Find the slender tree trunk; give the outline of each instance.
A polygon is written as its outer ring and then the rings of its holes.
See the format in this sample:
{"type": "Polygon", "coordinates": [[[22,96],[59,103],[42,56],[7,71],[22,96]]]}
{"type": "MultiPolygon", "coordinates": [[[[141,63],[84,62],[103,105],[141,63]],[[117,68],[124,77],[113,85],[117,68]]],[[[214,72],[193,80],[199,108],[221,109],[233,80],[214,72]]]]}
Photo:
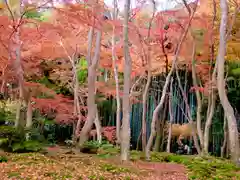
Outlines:
{"type": "Polygon", "coordinates": [[[172,91],[173,93],[172,89],[173,83],[173,79],[172,77],[170,86],[169,101],[169,110],[170,120],[168,133],[167,148],[166,150],[169,154],[170,153],[171,145],[171,141],[172,129],[173,119],[172,104],[172,91]]]}
{"type": "Polygon", "coordinates": [[[1,93],[4,93],[5,81],[5,79],[3,79],[0,90],[1,93]]]}
{"type": "Polygon", "coordinates": [[[31,129],[32,127],[33,122],[32,119],[33,111],[31,101],[31,99],[29,99],[27,103],[27,112],[26,123],[26,127],[27,129],[31,129]]]}
{"type": "MultiPolygon", "coordinates": [[[[209,73],[209,81],[211,81],[209,89],[208,99],[207,118],[205,125],[204,132],[204,137],[203,152],[204,154],[208,154],[209,144],[209,134],[210,128],[212,124],[212,119],[214,114],[216,102],[216,86],[215,88],[216,82],[216,75],[217,65],[214,66],[213,74],[210,68],[209,73]],[[211,73],[212,73],[212,75],[211,77],[211,73]]],[[[214,51],[215,53],[214,44],[214,33],[213,35],[215,25],[216,17],[216,1],[214,0],[212,0],[213,4],[213,11],[214,11],[212,23],[211,42],[211,68],[215,60],[215,58],[214,51]]]]}
{"type": "Polygon", "coordinates": [[[221,156],[223,159],[225,151],[227,144],[227,127],[228,129],[227,124],[227,120],[225,115],[224,118],[224,128],[223,126],[224,132],[224,139],[223,143],[221,147],[221,156]]]}
{"type": "MultiPolygon", "coordinates": [[[[193,84],[196,88],[195,93],[196,93],[197,103],[197,131],[199,136],[200,144],[201,148],[203,148],[204,141],[203,136],[203,132],[201,126],[201,120],[202,104],[202,100],[199,89],[196,87],[198,87],[197,78],[195,63],[196,44],[195,43],[195,42],[192,42],[195,44],[193,44],[192,61],[192,74],[193,84]]],[[[194,41],[194,38],[193,40],[194,41]]]]}
{"type": "MultiPolygon", "coordinates": [[[[142,123],[142,148],[144,152],[146,148],[147,138],[147,133],[146,135],[147,130],[146,123],[147,105],[148,91],[150,86],[151,80],[151,66],[149,65],[148,64],[149,68],[148,66],[147,78],[147,82],[144,90],[143,97],[143,106],[142,123]]],[[[150,63],[149,60],[148,63],[150,63]]]]}
{"type": "MultiPolygon", "coordinates": [[[[119,89],[119,84],[118,71],[118,67],[116,63],[117,58],[116,55],[115,48],[116,42],[115,31],[115,27],[113,24],[112,46],[112,59],[114,71],[114,76],[116,84],[116,99],[117,103],[116,118],[116,132],[117,144],[120,144],[120,128],[121,124],[120,120],[121,110],[121,103],[119,89]]],[[[113,19],[114,21],[117,17],[117,0],[114,0],[113,4],[114,6],[113,15],[113,19]]]]}
{"type": "MultiPolygon", "coordinates": [[[[155,1],[153,0],[152,0],[153,10],[152,16],[150,20],[149,28],[148,29],[147,44],[148,46],[146,58],[147,66],[147,81],[142,98],[143,100],[143,106],[142,123],[142,148],[144,152],[146,148],[147,138],[147,130],[146,123],[147,105],[148,93],[151,82],[152,73],[151,72],[151,62],[150,51],[151,49],[149,41],[148,43],[150,36],[150,32],[152,27],[152,23],[155,15],[155,9],[156,9],[155,5],[155,1]]],[[[144,49],[143,50],[144,52],[144,49]]]]}
{"type": "Polygon", "coordinates": [[[209,96],[207,115],[207,119],[205,125],[204,133],[204,137],[203,152],[206,154],[208,154],[209,144],[209,134],[212,123],[212,121],[215,109],[216,101],[216,96],[215,87],[214,87],[216,83],[216,75],[217,65],[215,65],[214,70],[212,76],[212,81],[211,88],[209,96]]]}
{"type": "Polygon", "coordinates": [[[162,138],[161,137],[161,121],[164,121],[164,119],[160,120],[159,119],[156,123],[156,139],[154,144],[154,148],[153,148],[155,152],[159,152],[160,148],[160,144],[162,143],[160,143],[162,138]]]}
{"type": "Polygon", "coordinates": [[[183,42],[186,36],[190,26],[192,20],[194,15],[194,13],[191,14],[189,21],[185,30],[182,35],[176,50],[175,53],[172,63],[172,66],[166,78],[166,79],[162,92],[161,98],[159,103],[155,109],[153,113],[153,115],[151,125],[151,132],[146,148],[145,155],[147,160],[150,160],[150,152],[153,142],[154,139],[156,135],[156,127],[155,129],[156,122],[158,118],[158,114],[162,108],[165,100],[166,94],[170,81],[170,79],[175,68],[175,65],[177,61],[177,59],[179,55],[182,45],[183,42]]]}
{"type": "Polygon", "coordinates": [[[76,144],[77,138],[78,133],[79,133],[81,121],[82,120],[82,116],[80,108],[79,99],[79,83],[77,74],[77,70],[75,61],[75,57],[72,57],[70,60],[72,65],[73,71],[73,81],[74,85],[73,83],[74,97],[74,116],[77,117],[77,121],[76,125],[74,121],[74,124],[75,128],[74,128],[72,136],[73,140],[73,144],[76,144]]]}
{"type": "Polygon", "coordinates": [[[224,112],[227,118],[228,123],[230,148],[232,162],[233,161],[238,164],[239,158],[239,139],[238,134],[237,123],[236,118],[235,118],[233,109],[228,100],[226,93],[225,85],[224,72],[224,66],[225,60],[224,58],[226,54],[226,34],[227,30],[228,14],[228,4],[227,0],[220,0],[220,6],[222,11],[221,15],[220,32],[220,39],[218,52],[217,61],[217,83],[218,91],[221,103],[224,109],[224,112]]]}
{"type": "Polygon", "coordinates": [[[72,87],[74,95],[74,99],[73,112],[74,116],[78,118],[77,123],[73,122],[73,126],[72,139],[74,145],[76,144],[77,136],[79,132],[80,128],[80,124],[82,119],[82,116],[80,108],[79,99],[79,84],[76,65],[76,61],[75,52],[71,57],[64,45],[62,41],[61,40],[60,44],[63,49],[64,49],[65,53],[67,56],[71,64],[72,68],[72,73],[73,77],[72,79],[73,85],[72,87]]]}
{"type": "Polygon", "coordinates": [[[95,104],[96,117],[95,118],[94,123],[96,128],[97,138],[98,143],[100,143],[101,145],[102,141],[102,129],[98,113],[97,104],[95,104]]]}
{"type": "Polygon", "coordinates": [[[124,48],[124,83],[123,102],[123,116],[121,132],[121,160],[124,161],[128,161],[129,159],[130,139],[130,98],[131,78],[131,71],[132,67],[130,54],[129,49],[128,27],[129,16],[130,6],[130,0],[125,0],[125,4],[124,9],[125,7],[124,14],[123,30],[124,48]]]}
{"type": "MultiPolygon", "coordinates": [[[[88,54],[88,93],[87,102],[88,112],[87,119],[84,125],[80,134],[79,145],[80,149],[86,140],[87,141],[89,137],[89,133],[91,129],[94,122],[95,116],[95,87],[96,77],[97,75],[96,70],[98,63],[99,57],[100,57],[101,37],[102,33],[98,29],[96,39],[95,53],[93,58],[92,60],[90,55],[89,56],[88,54]]],[[[89,32],[89,45],[91,44],[93,33],[93,28],[91,28],[89,32]]],[[[91,53],[91,48],[89,48],[88,51],[89,55],[89,50],[91,53]]]]}
{"type": "MultiPolygon", "coordinates": [[[[20,125],[21,113],[21,108],[23,103],[24,97],[24,91],[23,86],[24,80],[23,75],[23,71],[21,63],[21,49],[20,34],[20,30],[19,26],[16,30],[15,35],[15,39],[17,46],[16,44],[15,55],[16,55],[15,66],[17,74],[19,90],[19,97],[17,110],[16,114],[15,127],[17,127],[20,125]]],[[[15,13],[17,20],[18,24],[19,23],[21,14],[21,6],[19,2],[19,7],[17,8],[16,9],[14,13],[15,13]]]]}
{"type": "Polygon", "coordinates": [[[157,131],[156,134],[156,138],[154,146],[154,151],[159,152],[159,151],[163,151],[163,147],[165,142],[165,129],[164,131],[167,115],[168,117],[168,111],[167,113],[168,107],[168,103],[166,100],[165,105],[163,111],[163,115],[161,117],[160,121],[157,121],[156,123],[156,127],[157,131]]]}
{"type": "Polygon", "coordinates": [[[186,105],[187,111],[187,115],[189,122],[189,124],[192,130],[192,135],[195,147],[196,147],[198,154],[201,154],[201,150],[198,142],[197,132],[195,130],[193,123],[193,121],[189,105],[187,99],[186,94],[185,94],[181,84],[180,78],[178,72],[178,71],[176,66],[176,72],[178,83],[181,93],[183,97],[183,99],[186,105]]]}

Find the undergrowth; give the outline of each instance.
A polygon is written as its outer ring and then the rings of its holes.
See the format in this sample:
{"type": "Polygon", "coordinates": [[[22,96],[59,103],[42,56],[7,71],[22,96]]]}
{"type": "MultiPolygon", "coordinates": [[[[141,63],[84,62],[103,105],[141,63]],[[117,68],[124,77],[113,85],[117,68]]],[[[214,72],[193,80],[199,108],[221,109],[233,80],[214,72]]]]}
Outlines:
{"type": "MultiPolygon", "coordinates": [[[[179,155],[168,153],[166,153],[152,152],[151,157],[151,161],[154,162],[170,162],[175,163],[182,164],[186,166],[188,171],[188,176],[190,180],[196,179],[203,180],[201,179],[208,180],[228,180],[235,178],[240,179],[240,174],[237,174],[238,171],[240,171],[240,168],[237,167],[232,163],[228,160],[222,158],[218,158],[209,156],[210,157],[204,157],[185,155],[179,155]]],[[[109,149],[105,149],[99,152],[98,157],[105,158],[109,158],[113,156],[115,156],[119,154],[119,149],[117,148],[111,148],[109,149]]],[[[131,160],[135,161],[140,160],[144,160],[144,154],[143,152],[135,151],[131,151],[131,160]]]]}
{"type": "MultiPolygon", "coordinates": [[[[188,178],[192,180],[196,179],[201,180],[221,180],[240,179],[240,174],[237,172],[240,172],[240,168],[237,167],[228,160],[221,158],[212,157],[210,156],[206,157],[192,156],[182,155],[178,155],[167,153],[151,152],[151,162],[168,162],[182,164],[187,168],[188,178]]],[[[97,150],[96,154],[91,157],[97,156],[99,158],[108,159],[107,162],[111,162],[111,158],[115,158],[115,157],[119,156],[120,151],[121,150],[106,142],[104,142],[101,144],[94,142],[87,142],[84,146],[90,149],[92,148],[97,150]]],[[[121,167],[113,164],[104,162],[99,165],[99,170],[112,174],[118,175],[124,173],[130,173],[131,169],[121,167]]],[[[131,160],[134,161],[144,160],[144,153],[137,151],[131,151],[131,160]]],[[[94,179],[98,176],[95,174],[88,174],[90,175],[89,179],[94,179]]],[[[0,157],[1,162],[5,162],[8,160],[4,157],[0,157]]],[[[26,157],[31,158],[28,152],[26,157]]],[[[23,155],[20,156],[23,157],[23,155]]]]}

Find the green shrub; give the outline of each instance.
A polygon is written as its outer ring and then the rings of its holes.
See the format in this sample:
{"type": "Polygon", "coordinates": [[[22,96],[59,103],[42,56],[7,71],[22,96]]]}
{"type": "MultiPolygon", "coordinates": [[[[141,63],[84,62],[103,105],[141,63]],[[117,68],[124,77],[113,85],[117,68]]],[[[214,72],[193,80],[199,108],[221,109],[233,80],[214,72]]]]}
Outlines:
{"type": "Polygon", "coordinates": [[[0,138],[1,140],[0,147],[6,151],[10,151],[12,150],[11,147],[14,142],[19,142],[24,137],[21,133],[21,132],[16,129],[16,128],[12,126],[8,126],[4,125],[5,126],[0,126],[0,138]]]}
{"type": "Polygon", "coordinates": [[[0,137],[3,138],[7,138],[5,137],[10,138],[15,136],[19,136],[20,135],[18,131],[15,127],[11,126],[3,125],[4,126],[0,126],[0,137]]]}
{"type": "Polygon", "coordinates": [[[12,151],[15,152],[37,152],[41,150],[43,146],[44,145],[40,143],[40,142],[32,140],[27,140],[29,141],[17,142],[12,145],[12,151]]]}
{"type": "Polygon", "coordinates": [[[6,156],[0,156],[0,163],[3,162],[7,162],[8,160],[6,156]]]}
{"type": "Polygon", "coordinates": [[[111,144],[107,141],[102,141],[102,143],[100,143],[97,141],[88,141],[84,143],[81,149],[81,152],[88,153],[92,153],[100,155],[100,156],[103,155],[109,154],[110,155],[115,154],[120,152],[111,144]]]}
{"type": "Polygon", "coordinates": [[[40,136],[42,135],[35,130],[37,129],[27,130],[26,130],[19,128],[18,129],[12,126],[0,126],[0,147],[6,151],[15,152],[36,152],[42,149],[43,143],[43,137],[40,136]],[[26,134],[27,135],[29,136],[27,140],[26,138],[26,134]]]}
{"type": "Polygon", "coordinates": [[[81,148],[81,152],[86,153],[96,154],[98,150],[99,146],[100,148],[100,143],[99,143],[96,141],[89,141],[85,142],[81,148]]]}
{"type": "Polygon", "coordinates": [[[8,138],[0,138],[0,147],[6,145],[8,142],[8,138]]]}

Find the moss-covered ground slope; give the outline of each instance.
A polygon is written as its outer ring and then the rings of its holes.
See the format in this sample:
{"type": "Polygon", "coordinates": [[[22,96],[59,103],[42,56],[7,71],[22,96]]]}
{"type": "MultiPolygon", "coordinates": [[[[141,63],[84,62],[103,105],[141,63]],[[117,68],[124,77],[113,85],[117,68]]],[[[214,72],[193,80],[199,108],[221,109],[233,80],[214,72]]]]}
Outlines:
{"type": "Polygon", "coordinates": [[[52,180],[77,179],[75,180],[86,179],[97,179],[101,180],[106,179],[140,179],[138,180],[145,179],[152,180],[157,179],[161,180],[174,179],[180,180],[195,179],[203,180],[204,179],[221,179],[225,180],[230,179],[240,179],[239,169],[228,161],[223,159],[218,159],[211,157],[203,158],[192,156],[179,156],[171,154],[161,153],[152,153],[152,162],[144,162],[142,152],[131,151],[131,162],[123,164],[119,161],[119,153],[116,148],[100,149],[97,154],[90,155],[90,154],[62,152],[57,148],[52,148],[46,153],[34,153],[12,154],[6,154],[1,156],[0,161],[0,174],[1,180],[14,179],[20,180],[25,179],[33,180],[35,179],[52,180]]]}

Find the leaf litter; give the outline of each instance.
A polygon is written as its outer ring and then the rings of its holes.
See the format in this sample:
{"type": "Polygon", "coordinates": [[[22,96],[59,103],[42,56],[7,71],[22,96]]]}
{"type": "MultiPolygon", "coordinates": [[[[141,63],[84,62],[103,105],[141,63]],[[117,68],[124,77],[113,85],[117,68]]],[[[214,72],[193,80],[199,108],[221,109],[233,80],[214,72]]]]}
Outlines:
{"type": "Polygon", "coordinates": [[[93,155],[84,154],[80,153],[76,155],[68,154],[60,154],[58,153],[49,155],[45,155],[38,153],[26,153],[22,154],[8,154],[8,162],[0,163],[0,174],[1,180],[10,180],[8,179],[17,180],[59,180],[69,180],[67,179],[76,180],[86,180],[90,179],[107,180],[118,180],[116,179],[123,180],[143,180],[141,179],[150,180],[187,180],[186,173],[184,166],[176,164],[166,163],[153,163],[140,161],[132,162],[126,164],[122,164],[119,160],[107,159],[101,159],[93,155]]]}

